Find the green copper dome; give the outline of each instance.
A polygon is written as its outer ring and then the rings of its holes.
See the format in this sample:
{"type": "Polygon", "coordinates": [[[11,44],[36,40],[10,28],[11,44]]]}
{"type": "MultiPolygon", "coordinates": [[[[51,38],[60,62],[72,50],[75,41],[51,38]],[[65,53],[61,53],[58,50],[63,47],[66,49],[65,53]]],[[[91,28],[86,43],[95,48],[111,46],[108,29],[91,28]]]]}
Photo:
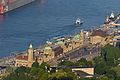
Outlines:
{"type": "Polygon", "coordinates": [[[60,45],[64,44],[64,42],[62,41],[58,41],[57,44],[60,45]]]}
{"type": "Polygon", "coordinates": [[[48,50],[52,48],[50,46],[46,46],[48,47],[43,48],[48,50]]]}
{"type": "Polygon", "coordinates": [[[80,39],[80,34],[78,34],[74,36],[73,39],[78,40],[80,39]]]}

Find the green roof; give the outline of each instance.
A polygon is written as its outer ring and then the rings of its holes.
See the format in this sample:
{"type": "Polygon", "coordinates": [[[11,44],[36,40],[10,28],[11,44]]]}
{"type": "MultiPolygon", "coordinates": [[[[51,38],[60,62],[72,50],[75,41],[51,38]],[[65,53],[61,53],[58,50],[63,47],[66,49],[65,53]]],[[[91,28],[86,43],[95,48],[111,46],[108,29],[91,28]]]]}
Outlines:
{"type": "Polygon", "coordinates": [[[80,38],[80,34],[78,34],[74,36],[73,39],[75,39],[79,40],[80,38]]]}
{"type": "Polygon", "coordinates": [[[65,43],[62,41],[58,41],[57,44],[60,45],[65,43]]]}
{"type": "Polygon", "coordinates": [[[43,49],[53,49],[49,46],[48,46],[43,49]]]}

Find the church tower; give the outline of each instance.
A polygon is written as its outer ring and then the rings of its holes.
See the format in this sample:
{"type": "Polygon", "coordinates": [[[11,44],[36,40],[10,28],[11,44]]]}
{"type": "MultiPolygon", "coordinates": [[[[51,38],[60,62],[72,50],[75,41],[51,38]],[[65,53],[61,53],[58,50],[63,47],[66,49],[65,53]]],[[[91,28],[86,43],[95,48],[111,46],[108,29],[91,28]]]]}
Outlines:
{"type": "Polygon", "coordinates": [[[27,49],[28,57],[28,67],[31,67],[33,62],[33,49],[32,44],[30,44],[28,50],[27,49]]]}
{"type": "Polygon", "coordinates": [[[84,44],[85,37],[84,33],[83,28],[80,33],[81,38],[81,42],[83,46],[84,44]]]}

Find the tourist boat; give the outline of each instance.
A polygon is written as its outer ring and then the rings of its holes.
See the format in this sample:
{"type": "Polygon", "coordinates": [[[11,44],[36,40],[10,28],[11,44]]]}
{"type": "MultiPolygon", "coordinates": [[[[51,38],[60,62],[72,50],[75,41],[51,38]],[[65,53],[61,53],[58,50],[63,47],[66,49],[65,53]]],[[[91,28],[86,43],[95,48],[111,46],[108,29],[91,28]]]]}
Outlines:
{"type": "Polygon", "coordinates": [[[75,25],[80,26],[82,23],[83,25],[83,20],[82,22],[80,18],[77,18],[75,24],[75,25]]]}
{"type": "Polygon", "coordinates": [[[116,18],[113,12],[112,12],[109,17],[108,15],[104,23],[105,24],[109,24],[110,22],[114,22],[116,18]]]}
{"type": "Polygon", "coordinates": [[[116,18],[115,17],[114,13],[112,12],[109,18],[112,19],[116,18]]]}
{"type": "Polygon", "coordinates": [[[109,24],[111,22],[109,18],[109,17],[108,15],[104,23],[105,24],[109,24]]]}
{"type": "Polygon", "coordinates": [[[0,0],[0,14],[3,14],[7,12],[15,9],[30,3],[36,1],[34,0],[0,0]]]}

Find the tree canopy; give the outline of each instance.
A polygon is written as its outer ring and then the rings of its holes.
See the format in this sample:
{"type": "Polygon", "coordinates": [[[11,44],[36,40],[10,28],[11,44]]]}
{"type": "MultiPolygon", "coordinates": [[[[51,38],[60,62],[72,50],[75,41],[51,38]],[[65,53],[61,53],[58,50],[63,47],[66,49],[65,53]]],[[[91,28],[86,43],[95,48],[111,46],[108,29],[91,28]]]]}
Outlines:
{"type": "Polygon", "coordinates": [[[33,63],[31,68],[22,66],[21,67],[17,67],[16,70],[9,75],[5,78],[2,80],[119,80],[120,78],[120,65],[119,67],[120,61],[120,48],[115,47],[110,45],[105,45],[107,46],[102,47],[101,52],[101,56],[99,56],[95,58],[91,61],[85,60],[87,59],[82,58],[79,60],[75,62],[72,62],[68,60],[65,60],[59,63],[58,66],[73,66],[90,67],[94,67],[95,69],[95,75],[97,75],[97,77],[89,78],[81,78],[76,74],[73,72],[72,73],[72,69],[68,68],[64,68],[56,69],[55,70],[50,67],[50,65],[45,62],[44,62],[40,64],[37,62],[35,62],[33,63]]]}

